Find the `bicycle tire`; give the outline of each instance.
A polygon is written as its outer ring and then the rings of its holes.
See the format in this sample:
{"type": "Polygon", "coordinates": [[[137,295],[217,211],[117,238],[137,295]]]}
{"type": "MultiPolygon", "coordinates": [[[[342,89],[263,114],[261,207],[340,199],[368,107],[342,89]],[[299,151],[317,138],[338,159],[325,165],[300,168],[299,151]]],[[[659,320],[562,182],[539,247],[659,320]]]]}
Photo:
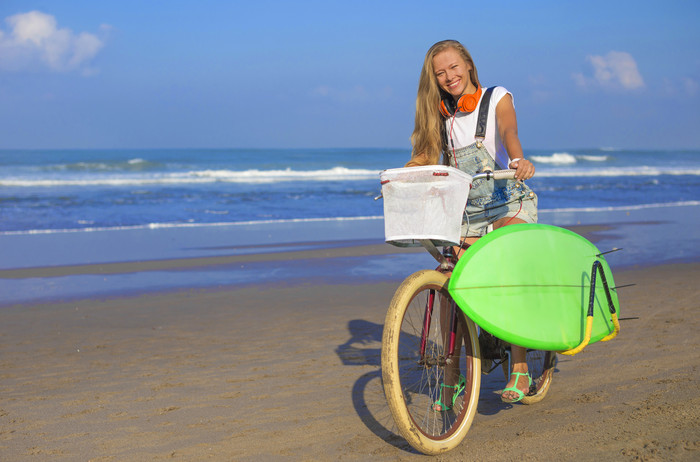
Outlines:
{"type": "Polygon", "coordinates": [[[532,350],[528,350],[526,357],[528,367],[532,380],[532,385],[529,393],[524,396],[521,402],[528,405],[537,403],[543,400],[549,390],[552,383],[554,370],[556,363],[556,352],[552,351],[532,350]]]}
{"type": "MultiPolygon", "coordinates": [[[[447,290],[448,277],[438,271],[425,270],[414,273],[404,280],[395,293],[386,316],[383,335],[381,360],[383,384],[387,402],[399,432],[413,448],[425,454],[434,455],[451,450],[461,442],[471,426],[477,407],[481,378],[479,345],[475,325],[457,307],[457,321],[461,327],[458,331],[459,356],[452,356],[453,362],[449,366],[445,357],[445,324],[445,311],[453,302],[447,290]],[[454,398],[451,411],[433,411],[434,402],[443,397],[440,390],[447,390],[444,381],[447,373],[455,378],[457,370],[465,377],[466,388],[454,398]],[[423,359],[419,353],[424,320],[426,300],[431,290],[437,296],[423,359]]],[[[446,396],[442,401],[451,401],[446,396]]]]}

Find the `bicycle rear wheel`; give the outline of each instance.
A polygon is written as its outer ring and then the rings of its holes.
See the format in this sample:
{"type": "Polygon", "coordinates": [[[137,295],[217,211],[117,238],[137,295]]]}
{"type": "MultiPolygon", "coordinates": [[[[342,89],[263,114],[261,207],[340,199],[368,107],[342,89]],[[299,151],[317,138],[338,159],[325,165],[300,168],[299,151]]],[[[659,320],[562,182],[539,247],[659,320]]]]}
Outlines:
{"type": "MultiPolygon", "coordinates": [[[[524,404],[534,404],[543,400],[547,393],[551,385],[553,378],[553,374],[556,363],[556,352],[552,351],[532,350],[527,350],[526,357],[526,361],[528,365],[528,371],[532,379],[532,384],[529,392],[525,395],[521,401],[524,404]]],[[[509,379],[510,369],[509,360],[503,364],[503,371],[506,381],[509,379]]],[[[511,351],[508,351],[509,356],[511,351]]]]}
{"type": "Polygon", "coordinates": [[[556,351],[527,350],[526,360],[528,365],[528,370],[532,379],[532,385],[528,394],[524,396],[521,402],[524,404],[534,404],[540,402],[546,395],[552,383],[554,369],[556,364],[556,351]]]}
{"type": "Polygon", "coordinates": [[[410,445],[423,453],[433,455],[449,451],[460,443],[468,431],[476,411],[481,378],[479,348],[475,325],[454,304],[447,291],[447,276],[437,271],[424,270],[409,276],[396,291],[387,314],[384,328],[382,346],[382,373],[384,389],[388,404],[400,433],[410,445]],[[450,333],[453,308],[457,311],[457,328],[454,354],[449,358],[448,340],[450,333]],[[452,409],[435,412],[434,405],[439,400],[452,409]],[[464,390],[455,390],[460,377],[464,377],[464,390]],[[426,307],[432,303],[432,313],[428,317],[426,307]],[[421,356],[421,342],[425,350],[421,356]],[[429,326],[424,337],[424,326],[429,326]]]}

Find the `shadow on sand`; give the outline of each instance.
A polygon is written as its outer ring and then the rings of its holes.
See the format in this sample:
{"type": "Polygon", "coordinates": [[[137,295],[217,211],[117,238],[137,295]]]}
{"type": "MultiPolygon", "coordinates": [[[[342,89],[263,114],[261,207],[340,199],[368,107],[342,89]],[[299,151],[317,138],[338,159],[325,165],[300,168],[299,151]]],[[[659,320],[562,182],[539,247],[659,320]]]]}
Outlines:
{"type": "MultiPolygon", "coordinates": [[[[417,453],[398,433],[384,396],[381,373],[381,346],[383,325],[363,320],[353,320],[348,323],[349,339],[343,344],[336,347],[336,353],[344,365],[369,368],[373,369],[362,374],[355,382],[352,389],[352,402],[358,416],[370,431],[386,442],[406,452],[417,453]]],[[[514,405],[501,402],[498,392],[507,383],[500,367],[487,375],[482,375],[480,394],[477,410],[478,415],[493,415],[514,405]]],[[[478,426],[478,419],[473,423],[478,426]]]]}

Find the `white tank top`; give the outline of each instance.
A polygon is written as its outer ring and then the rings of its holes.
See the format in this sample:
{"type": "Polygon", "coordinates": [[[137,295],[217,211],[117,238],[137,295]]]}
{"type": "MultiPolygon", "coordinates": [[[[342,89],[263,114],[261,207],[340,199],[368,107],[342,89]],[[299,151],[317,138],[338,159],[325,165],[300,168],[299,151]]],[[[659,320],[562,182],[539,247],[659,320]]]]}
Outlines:
{"type": "MultiPolygon", "coordinates": [[[[502,98],[507,94],[512,94],[503,87],[497,86],[493,91],[489,107],[485,138],[483,142],[488,152],[494,160],[498,167],[496,168],[504,169],[508,168],[509,158],[501,139],[500,134],[497,128],[496,115],[496,107],[502,98]]],[[[453,118],[451,117],[445,120],[449,149],[452,149],[451,140],[454,145],[455,150],[471,145],[476,141],[475,134],[478,115],[478,106],[477,109],[470,113],[460,112],[453,118]]],[[[482,100],[486,91],[482,91],[482,100]]]]}

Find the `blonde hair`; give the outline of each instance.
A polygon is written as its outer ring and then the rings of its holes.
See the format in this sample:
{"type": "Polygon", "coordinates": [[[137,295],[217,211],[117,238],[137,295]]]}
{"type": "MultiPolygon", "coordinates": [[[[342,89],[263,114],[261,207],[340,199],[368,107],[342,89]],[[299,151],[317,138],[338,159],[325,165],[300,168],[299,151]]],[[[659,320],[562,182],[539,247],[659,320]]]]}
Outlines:
{"type": "Polygon", "coordinates": [[[442,98],[451,96],[440,89],[434,72],[433,57],[449,48],[455,49],[467,64],[471,65],[470,78],[474,86],[480,86],[476,67],[470,54],[462,44],[454,40],[444,40],[433,45],[426,54],[422,70],[420,75],[416,103],[415,125],[411,140],[413,148],[411,161],[407,165],[413,166],[420,165],[431,165],[439,163],[441,154],[446,148],[443,140],[444,120],[439,110],[439,105],[442,98]]]}

